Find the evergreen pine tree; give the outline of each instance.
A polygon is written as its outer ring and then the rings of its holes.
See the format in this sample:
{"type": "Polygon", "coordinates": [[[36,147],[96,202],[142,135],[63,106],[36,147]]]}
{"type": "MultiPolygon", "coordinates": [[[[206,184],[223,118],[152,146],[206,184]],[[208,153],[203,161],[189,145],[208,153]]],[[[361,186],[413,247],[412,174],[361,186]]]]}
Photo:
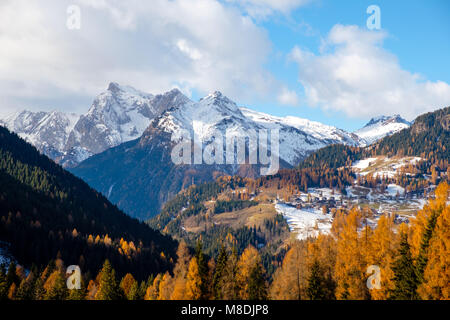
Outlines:
{"type": "Polygon", "coordinates": [[[46,289],[46,293],[44,297],[45,300],[65,300],[68,295],[68,291],[65,277],[60,270],[55,270],[49,277],[45,283],[44,288],[46,289]]]}
{"type": "Polygon", "coordinates": [[[10,262],[7,273],[7,281],[8,289],[13,283],[17,285],[16,286],[20,284],[20,281],[18,275],[17,277],[16,268],[17,267],[14,261],[10,262]]]}
{"type": "Polygon", "coordinates": [[[416,261],[416,269],[417,277],[419,284],[423,281],[423,276],[428,260],[427,250],[429,246],[436,224],[438,215],[434,211],[429,218],[427,225],[423,233],[422,238],[420,245],[419,254],[416,261]]]}
{"type": "Polygon", "coordinates": [[[135,281],[132,285],[127,295],[127,299],[130,300],[141,300],[140,288],[137,281],[135,281]]]}
{"type": "MultiPolygon", "coordinates": [[[[149,281],[142,281],[139,287],[139,299],[137,300],[143,300],[146,294],[147,288],[152,284],[153,280],[151,282],[149,281]],[[147,284],[150,283],[150,285],[147,284]]],[[[149,279],[150,281],[150,276],[149,279]]],[[[151,277],[153,277],[152,275],[151,277]]]]}
{"type": "Polygon", "coordinates": [[[199,299],[206,299],[207,295],[208,287],[208,262],[203,252],[203,246],[202,242],[198,239],[196,248],[195,257],[196,257],[198,266],[199,274],[201,281],[201,288],[200,286],[201,294],[201,298],[199,299]]]}
{"type": "Polygon", "coordinates": [[[323,276],[321,268],[319,263],[316,259],[311,266],[310,274],[307,280],[307,284],[306,293],[309,299],[314,300],[322,300],[326,299],[326,294],[325,283],[326,281],[323,276]]]}
{"type": "Polygon", "coordinates": [[[239,299],[239,293],[240,287],[239,289],[238,274],[238,257],[236,248],[234,246],[232,253],[227,260],[226,266],[223,273],[223,277],[221,289],[222,293],[221,294],[222,299],[227,300],[235,300],[239,299]]]}
{"type": "Polygon", "coordinates": [[[45,295],[44,283],[41,277],[38,277],[35,283],[34,289],[33,292],[33,299],[36,300],[43,300],[45,295]]]}
{"type": "Polygon", "coordinates": [[[220,250],[219,253],[217,260],[216,268],[213,279],[213,285],[214,295],[215,299],[219,300],[223,299],[222,284],[223,286],[223,279],[226,266],[227,266],[228,254],[224,245],[222,245],[220,250]]]}
{"type": "Polygon", "coordinates": [[[248,285],[248,298],[251,300],[263,300],[267,299],[267,289],[265,280],[264,275],[264,270],[261,264],[257,263],[252,269],[249,276],[248,285]]]}
{"type": "Polygon", "coordinates": [[[390,299],[399,300],[413,300],[418,299],[417,291],[418,281],[416,271],[411,254],[410,247],[408,241],[408,237],[406,233],[401,233],[401,239],[400,246],[398,254],[398,258],[393,262],[392,269],[394,273],[394,277],[393,280],[395,287],[392,291],[391,289],[390,299]]]}
{"type": "Polygon", "coordinates": [[[96,300],[118,300],[122,298],[121,290],[118,283],[116,279],[115,272],[110,263],[109,260],[105,260],[101,272],[100,271],[99,287],[95,297],[96,300]]]}

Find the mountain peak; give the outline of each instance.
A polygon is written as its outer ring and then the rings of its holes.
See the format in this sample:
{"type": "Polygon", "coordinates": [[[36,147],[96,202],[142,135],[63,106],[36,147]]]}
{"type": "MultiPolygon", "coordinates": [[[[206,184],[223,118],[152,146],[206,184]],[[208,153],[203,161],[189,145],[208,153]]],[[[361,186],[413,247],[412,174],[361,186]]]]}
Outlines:
{"type": "Polygon", "coordinates": [[[108,91],[117,92],[115,91],[120,91],[121,89],[119,84],[115,82],[110,82],[107,89],[108,91]]]}
{"type": "Polygon", "coordinates": [[[219,91],[215,91],[210,95],[215,98],[219,98],[223,96],[223,94],[219,91]]]}
{"type": "Polygon", "coordinates": [[[409,127],[411,123],[402,118],[399,114],[397,114],[390,116],[384,116],[384,115],[372,118],[364,127],[354,132],[356,134],[367,142],[367,144],[371,144],[387,136],[395,133],[409,127]]]}
{"type": "Polygon", "coordinates": [[[212,101],[219,100],[226,100],[231,101],[219,91],[214,91],[203,98],[199,100],[201,101],[204,100],[214,100],[212,101]]]}
{"type": "Polygon", "coordinates": [[[162,94],[162,96],[167,97],[165,98],[175,99],[188,100],[188,99],[178,88],[174,88],[162,94]]]}
{"type": "Polygon", "coordinates": [[[174,88],[169,91],[164,94],[172,94],[174,95],[183,94],[178,88],[174,88]]]}
{"type": "Polygon", "coordinates": [[[386,116],[384,115],[372,118],[364,127],[365,128],[373,125],[379,123],[386,123],[384,124],[390,123],[394,123],[394,122],[398,123],[402,123],[410,125],[410,123],[404,119],[398,114],[397,114],[390,116],[386,116]]]}
{"type": "Polygon", "coordinates": [[[241,116],[241,112],[236,103],[224,95],[219,91],[214,91],[214,92],[201,99],[200,99],[199,103],[202,105],[214,105],[221,108],[225,108],[241,116]]]}

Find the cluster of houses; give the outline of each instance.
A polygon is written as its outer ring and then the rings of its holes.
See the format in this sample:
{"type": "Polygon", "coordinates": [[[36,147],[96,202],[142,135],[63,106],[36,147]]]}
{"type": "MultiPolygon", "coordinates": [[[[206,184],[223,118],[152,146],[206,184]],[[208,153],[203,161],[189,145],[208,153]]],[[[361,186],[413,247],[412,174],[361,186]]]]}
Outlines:
{"type": "MultiPolygon", "coordinates": [[[[283,201],[285,203],[294,207],[298,209],[313,209],[322,210],[325,206],[327,209],[347,207],[348,204],[351,204],[352,199],[344,197],[340,195],[336,196],[332,195],[330,196],[326,196],[322,194],[297,194],[293,196],[287,201],[283,201]]],[[[278,197],[277,196],[277,201],[281,201],[278,197]]]]}

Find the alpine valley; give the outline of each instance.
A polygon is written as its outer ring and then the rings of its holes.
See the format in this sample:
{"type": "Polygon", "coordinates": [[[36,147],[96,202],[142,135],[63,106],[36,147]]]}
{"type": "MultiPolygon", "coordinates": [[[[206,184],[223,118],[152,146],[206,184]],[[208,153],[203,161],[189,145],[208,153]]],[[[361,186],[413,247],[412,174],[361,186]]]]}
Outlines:
{"type": "Polygon", "coordinates": [[[353,133],[296,117],[276,117],[241,107],[217,91],[194,103],[176,89],[160,95],[147,94],[112,82],[106,91],[97,97],[87,114],[79,116],[53,112],[20,112],[2,120],[0,131],[0,261],[11,263],[7,272],[0,265],[0,299],[96,300],[241,299],[434,299],[447,297],[446,285],[441,285],[441,270],[449,264],[440,257],[447,257],[449,207],[450,107],[423,114],[410,123],[398,116],[373,118],[364,128],[353,133]],[[243,138],[248,131],[278,129],[280,140],[279,156],[281,169],[274,175],[260,176],[260,165],[241,164],[173,164],[171,157],[172,148],[182,140],[181,132],[192,132],[207,146],[218,132],[232,132],[235,138],[243,138]],[[378,265],[382,273],[385,289],[370,292],[365,285],[367,265],[378,265]],[[68,292],[64,264],[78,264],[83,273],[81,289],[68,292]]]}
{"type": "Polygon", "coordinates": [[[350,146],[364,146],[408,127],[409,123],[398,116],[372,119],[365,127],[353,134],[334,127],[296,117],[277,117],[240,107],[219,92],[215,92],[196,102],[192,101],[176,89],[159,95],[148,94],[128,86],[110,83],[106,91],[97,96],[88,112],[81,116],[56,112],[38,112],[22,111],[0,120],[3,125],[34,145],[37,149],[80,177],[133,217],[147,219],[158,213],[165,202],[173,197],[181,190],[191,185],[211,181],[222,175],[236,175],[255,178],[259,175],[260,165],[174,165],[170,159],[172,147],[180,140],[180,131],[196,133],[206,146],[210,144],[214,131],[231,132],[235,138],[244,137],[251,130],[278,129],[280,137],[279,159],[281,168],[293,168],[314,151],[331,144],[342,144],[350,146]],[[202,123],[201,127],[194,127],[194,123],[202,123]]]}

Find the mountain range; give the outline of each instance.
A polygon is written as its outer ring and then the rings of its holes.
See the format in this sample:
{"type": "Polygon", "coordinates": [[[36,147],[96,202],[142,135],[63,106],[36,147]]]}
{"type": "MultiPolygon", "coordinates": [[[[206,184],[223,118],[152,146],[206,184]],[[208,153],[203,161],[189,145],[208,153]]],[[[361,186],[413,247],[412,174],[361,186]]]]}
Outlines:
{"type": "Polygon", "coordinates": [[[157,95],[147,93],[112,82],[107,89],[96,97],[87,113],[82,115],[57,111],[45,112],[20,111],[0,119],[0,123],[32,144],[40,151],[65,167],[74,167],[91,156],[126,142],[139,138],[154,119],[170,109],[178,108],[184,111],[175,115],[178,129],[192,129],[192,120],[201,121],[206,124],[205,134],[209,134],[217,126],[234,121],[245,128],[268,129],[280,129],[280,157],[293,167],[313,151],[330,144],[339,143],[356,146],[370,144],[384,137],[408,127],[409,123],[398,115],[390,117],[384,116],[372,119],[365,127],[352,133],[330,126],[296,117],[277,117],[240,107],[219,92],[212,93],[196,104],[176,89],[157,95]],[[220,96],[231,109],[211,113],[198,113],[195,107],[204,105],[210,100],[220,96]]]}
{"type": "Polygon", "coordinates": [[[0,120],[0,125],[3,125],[37,147],[40,151],[65,167],[72,167],[93,155],[125,142],[139,138],[147,127],[152,119],[170,107],[187,102],[187,100],[177,89],[161,95],[154,95],[145,93],[128,86],[121,86],[116,83],[110,83],[106,91],[97,96],[87,113],[83,115],[70,114],[55,111],[51,112],[41,112],[21,111],[0,120]]]}
{"type": "MultiPolygon", "coordinates": [[[[212,144],[217,133],[231,133],[232,137],[245,139],[250,131],[279,129],[279,163],[281,168],[295,167],[312,152],[328,145],[341,144],[352,146],[365,146],[409,126],[400,116],[374,118],[363,128],[353,133],[316,122],[292,116],[278,117],[241,107],[218,91],[194,102],[177,89],[158,95],[149,94],[117,83],[110,83],[106,91],[97,96],[87,113],[80,116],[58,112],[38,112],[22,111],[0,120],[0,125],[4,125],[35,146],[38,150],[79,176],[130,215],[144,220],[158,213],[163,203],[190,185],[212,180],[222,175],[238,175],[246,177],[256,177],[260,174],[261,165],[215,164],[175,165],[171,160],[171,152],[174,146],[181,141],[183,132],[191,133],[202,141],[202,147],[212,144]]],[[[249,155],[249,144],[246,140],[246,150],[249,155]]]]}

